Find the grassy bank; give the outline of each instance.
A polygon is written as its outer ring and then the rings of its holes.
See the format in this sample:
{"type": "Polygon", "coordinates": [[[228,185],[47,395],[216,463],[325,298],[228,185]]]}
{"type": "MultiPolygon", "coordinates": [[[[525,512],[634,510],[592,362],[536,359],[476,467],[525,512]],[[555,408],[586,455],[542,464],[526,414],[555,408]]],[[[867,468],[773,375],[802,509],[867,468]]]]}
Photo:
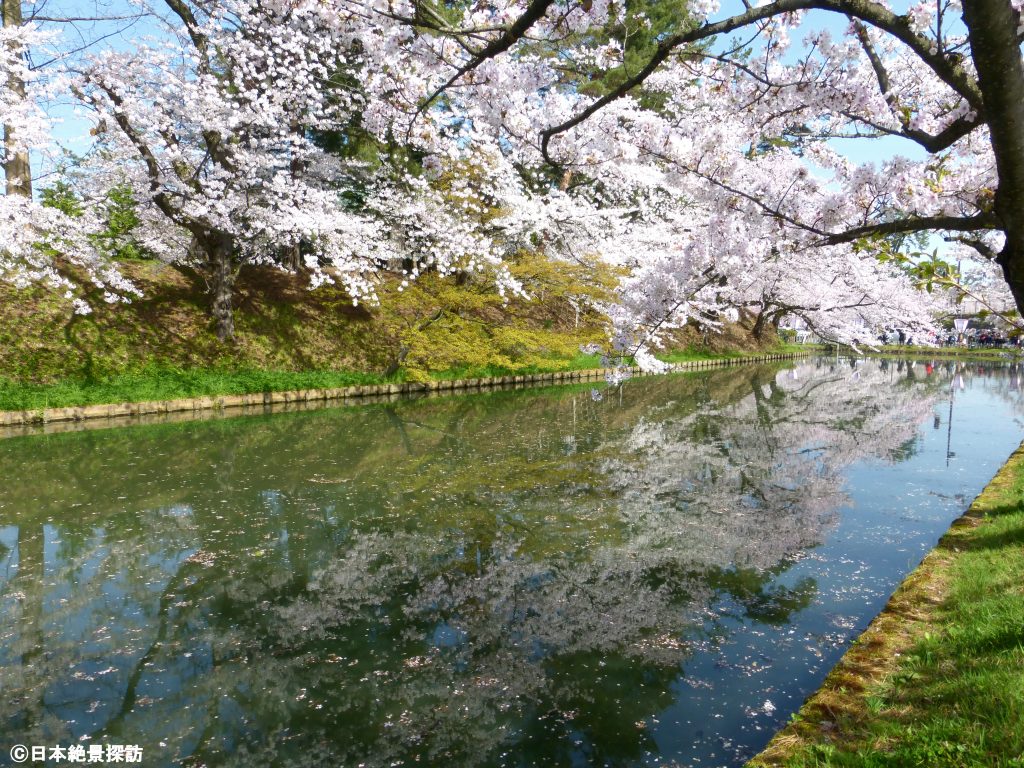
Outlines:
{"type": "Polygon", "coordinates": [[[459,365],[515,369],[576,356],[581,345],[606,338],[602,319],[592,312],[576,311],[566,296],[577,294],[572,274],[539,274],[539,267],[525,258],[516,264],[522,279],[538,294],[546,286],[543,302],[517,298],[507,302],[485,281],[461,284],[429,274],[403,290],[397,280],[383,281],[377,287],[379,304],[355,306],[343,288],[329,284],[309,291],[308,277],[252,267],[239,276],[234,309],[235,339],[221,343],[212,331],[205,282],[153,261],[122,264],[144,295],[128,304],[109,305],[94,296],[90,315],[72,315],[67,303],[42,288],[17,289],[0,283],[0,377],[8,381],[40,385],[71,381],[95,382],[121,376],[144,377],[148,370],[233,371],[244,377],[254,371],[389,372],[416,378],[459,365]]]}
{"type": "Polygon", "coordinates": [[[155,401],[195,397],[350,386],[383,383],[383,376],[357,372],[331,371],[284,372],[252,369],[234,370],[211,368],[180,368],[152,365],[141,369],[94,379],[68,379],[46,384],[26,383],[0,379],[0,410],[27,410],[112,403],[155,401]]]}
{"type": "MultiPolygon", "coordinates": [[[[510,261],[510,268],[531,296],[504,300],[485,279],[462,282],[428,273],[406,287],[396,279],[382,279],[377,288],[379,304],[355,306],[342,288],[328,284],[310,292],[307,277],[253,267],[239,276],[234,312],[236,337],[222,344],[212,332],[205,284],[195,276],[155,262],[125,262],[122,266],[144,295],[127,305],[108,305],[99,297],[92,297],[92,314],[71,315],[67,304],[42,288],[17,289],[0,283],[0,410],[22,410],[374,384],[395,381],[471,378],[566,371],[600,367],[599,357],[579,352],[589,344],[603,345],[608,337],[607,320],[588,307],[604,298],[614,276],[582,265],[557,264],[527,252],[510,261]]],[[[711,346],[696,347],[697,333],[681,334],[668,359],[671,363],[770,351],[758,348],[739,327],[716,336],[711,346]]]]}
{"type": "Polygon", "coordinates": [[[899,768],[914,766],[1024,766],[1024,451],[1023,445],[961,518],[901,586],[883,612],[855,644],[793,720],[749,766],[755,768],[770,766],[888,766],[899,768]]]}
{"type": "MultiPolygon", "coordinates": [[[[46,384],[19,382],[0,378],[0,411],[35,411],[44,409],[101,404],[157,401],[200,397],[331,388],[407,381],[406,371],[400,371],[390,376],[369,372],[320,370],[306,371],[280,371],[253,369],[198,368],[181,368],[152,365],[145,368],[94,379],[68,379],[46,384]]],[[[441,381],[596,369],[605,365],[600,355],[580,353],[571,357],[553,358],[512,368],[494,365],[458,365],[416,378],[441,381]]],[[[706,350],[685,350],[664,355],[666,362],[676,363],[702,360],[735,359],[754,354],[735,351],[717,353],[706,350]]],[[[758,354],[805,351],[781,345],[758,354]]]]}
{"type": "MultiPolygon", "coordinates": [[[[282,371],[247,369],[161,367],[156,365],[95,379],[66,379],[47,384],[36,384],[0,379],[0,410],[30,410],[99,404],[169,400],[181,398],[329,388],[386,383],[407,380],[403,371],[389,377],[379,373],[323,370],[303,371],[282,371]]],[[[551,360],[546,364],[534,364],[512,369],[495,366],[459,366],[430,374],[428,378],[440,380],[593,369],[600,366],[600,355],[581,355],[551,360]]]]}

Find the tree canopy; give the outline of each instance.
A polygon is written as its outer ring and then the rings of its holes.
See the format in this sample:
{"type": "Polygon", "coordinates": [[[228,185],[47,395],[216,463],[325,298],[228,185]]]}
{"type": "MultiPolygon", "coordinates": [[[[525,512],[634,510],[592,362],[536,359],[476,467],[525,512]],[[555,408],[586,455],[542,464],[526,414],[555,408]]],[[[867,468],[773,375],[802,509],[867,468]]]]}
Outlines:
{"type": "Polygon", "coordinates": [[[110,189],[132,200],[130,246],[205,276],[218,335],[229,338],[233,277],[249,263],[308,272],[311,285],[339,280],[357,301],[374,301],[374,274],[393,269],[412,279],[426,269],[466,276],[487,271],[502,291],[522,291],[504,261],[527,247],[561,260],[600,257],[625,274],[608,312],[620,347],[641,350],[668,329],[694,319],[710,324],[741,315],[754,318],[755,330],[797,317],[829,338],[853,342],[889,325],[927,331],[943,301],[935,285],[966,291],[954,260],[999,269],[1018,307],[1024,306],[1024,73],[1020,0],[942,0],[895,9],[873,0],[777,0],[725,15],[709,0],[675,3],[527,0],[506,3],[350,2],[163,1],[161,33],[140,44],[66,55],[44,30],[5,11],[2,114],[8,179],[0,276],[17,281],[48,279],[74,296],[75,279],[108,284],[110,301],[131,296],[97,230],[109,222],[110,189]],[[24,150],[48,147],[41,86],[24,53],[41,45],[57,45],[58,84],[91,111],[96,144],[71,173],[79,209],[73,217],[25,198],[24,150]],[[898,137],[917,148],[916,156],[859,164],[837,149],[833,138],[898,137]],[[844,35],[816,28],[797,42],[809,12],[841,18],[844,35]],[[924,267],[916,253],[928,233],[945,238],[950,250],[924,267]]]}

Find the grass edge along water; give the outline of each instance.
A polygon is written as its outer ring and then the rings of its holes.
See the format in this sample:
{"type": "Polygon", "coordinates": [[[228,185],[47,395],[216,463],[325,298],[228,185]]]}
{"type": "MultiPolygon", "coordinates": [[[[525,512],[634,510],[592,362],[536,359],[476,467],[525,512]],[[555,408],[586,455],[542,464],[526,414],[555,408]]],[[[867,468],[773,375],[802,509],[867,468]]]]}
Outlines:
{"type": "Polygon", "coordinates": [[[955,521],[937,545],[905,579],[886,606],[782,731],[748,764],[748,768],[851,766],[985,766],[993,768],[1024,766],[1024,628],[1024,447],[1022,443],[963,515],[955,521]]]}

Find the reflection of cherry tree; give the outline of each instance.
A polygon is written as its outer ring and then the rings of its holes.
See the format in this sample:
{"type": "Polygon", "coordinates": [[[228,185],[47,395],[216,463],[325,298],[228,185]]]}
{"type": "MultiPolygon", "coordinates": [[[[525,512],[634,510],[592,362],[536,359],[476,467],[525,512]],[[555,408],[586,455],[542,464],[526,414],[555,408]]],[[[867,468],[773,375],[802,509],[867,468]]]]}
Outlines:
{"type": "Polygon", "coordinates": [[[947,364],[943,368],[947,376],[953,379],[950,386],[957,387],[961,381],[966,387],[971,384],[974,376],[979,375],[986,379],[986,389],[999,397],[1012,407],[1014,413],[1019,416],[1024,414],[1024,363],[1006,360],[996,363],[989,362],[984,364],[947,364]]]}
{"type": "Polygon", "coordinates": [[[633,543],[645,550],[683,545],[690,559],[706,567],[771,568],[809,546],[819,543],[826,525],[843,501],[844,469],[863,458],[895,458],[914,436],[919,425],[930,415],[939,393],[923,394],[919,386],[890,386],[889,375],[872,362],[851,368],[805,363],[772,376],[755,375],[751,381],[751,396],[729,403],[710,402],[694,413],[637,422],[626,441],[627,449],[607,460],[604,471],[626,500],[622,506],[643,536],[633,543]]]}
{"type": "Polygon", "coordinates": [[[55,734],[75,736],[104,721],[103,700],[117,697],[118,679],[110,673],[130,663],[133,651],[111,643],[111,623],[116,624],[118,634],[145,635],[152,618],[147,609],[181,553],[190,543],[187,518],[178,510],[156,509],[144,511],[140,522],[155,545],[140,559],[139,552],[116,544],[102,527],[19,526],[17,544],[1,567],[17,574],[0,596],[4,610],[0,630],[0,689],[15,692],[0,699],[0,729],[32,735],[40,744],[55,734]],[[43,551],[52,546],[58,567],[51,573],[43,551]],[[76,727],[69,730],[66,721],[76,717],[76,727]]]}
{"type": "Polygon", "coordinates": [[[0,581],[5,608],[20,588],[39,614],[36,664],[30,670],[18,650],[31,639],[18,611],[4,612],[0,625],[5,731],[64,741],[85,734],[116,743],[143,743],[155,759],[266,764],[500,763],[502,753],[598,763],[637,759],[653,742],[637,724],[669,704],[679,667],[708,632],[708,605],[725,593],[745,606],[752,621],[781,622],[813,596],[814,583],[786,591],[772,582],[802,548],[817,543],[842,495],[841,469],[866,457],[898,457],[933,398],[927,385],[896,383],[873,365],[832,369],[804,365],[791,372],[752,367],[705,377],[641,379],[597,403],[582,391],[428,401],[244,422],[74,435],[0,448],[0,471],[12,479],[2,501],[20,530],[41,530],[48,515],[56,549],[28,589],[0,581]],[[60,458],[68,468],[45,493],[38,482],[60,458]],[[118,469],[98,485],[99,463],[118,469]],[[23,719],[33,701],[33,723],[23,719]]]}
{"type": "MultiPolygon", "coordinates": [[[[474,696],[487,733],[493,736],[511,702],[555,699],[556,711],[573,711],[562,702],[579,694],[562,690],[549,670],[563,659],[635,659],[650,669],[668,671],[683,659],[717,586],[726,586],[758,616],[779,618],[785,605],[799,606],[801,595],[789,591],[769,592],[762,581],[753,595],[742,592],[749,579],[726,573],[736,568],[769,569],[818,541],[842,494],[842,469],[861,458],[896,456],[931,409],[934,399],[909,386],[889,392],[887,377],[875,367],[819,372],[803,366],[776,379],[754,377],[751,396],[730,404],[713,403],[693,413],[674,414],[671,404],[635,424],[617,453],[595,449],[607,482],[600,495],[615,502],[613,543],[597,540],[582,545],[565,542],[566,556],[536,560],[524,555],[524,534],[511,524],[483,555],[466,552],[464,540],[424,545],[419,535],[369,533],[315,578],[306,597],[280,608],[279,619],[295,635],[329,639],[374,622],[374,615],[396,593],[405,593],[404,615],[419,619],[402,640],[414,646],[425,635],[435,638],[434,652],[415,657],[413,668],[387,677],[390,696],[401,698],[393,707],[407,713],[424,694],[418,682],[423,668],[444,672],[435,679],[457,680],[459,666],[490,672],[473,678],[456,697],[435,690],[429,733],[459,733],[462,696],[474,696]],[[884,382],[887,396],[880,407],[875,394],[884,382]],[[454,566],[438,570],[437,562],[447,560],[454,566]]],[[[413,719],[386,731],[388,744],[418,744],[424,737],[424,722],[413,719]]],[[[545,498],[536,506],[519,498],[515,507],[527,521],[553,501],[545,498]]]]}
{"type": "Polygon", "coordinates": [[[450,752],[472,762],[473,754],[495,754],[502,743],[558,742],[573,731],[597,750],[629,744],[631,753],[643,739],[633,724],[654,710],[688,651],[688,639],[699,625],[699,609],[712,596],[708,587],[667,553],[624,553],[617,543],[602,543],[599,531],[575,529],[560,539],[565,554],[536,559],[525,545],[521,527],[502,525],[484,549],[456,529],[436,539],[421,533],[359,532],[341,555],[317,575],[306,594],[278,608],[273,634],[287,647],[336,646],[340,638],[394,630],[393,643],[409,654],[404,658],[388,653],[359,689],[359,711],[375,713],[377,738],[359,760],[381,765],[418,755],[435,760],[450,752]],[[547,725],[530,736],[515,736],[522,725],[540,719],[547,725]]]}

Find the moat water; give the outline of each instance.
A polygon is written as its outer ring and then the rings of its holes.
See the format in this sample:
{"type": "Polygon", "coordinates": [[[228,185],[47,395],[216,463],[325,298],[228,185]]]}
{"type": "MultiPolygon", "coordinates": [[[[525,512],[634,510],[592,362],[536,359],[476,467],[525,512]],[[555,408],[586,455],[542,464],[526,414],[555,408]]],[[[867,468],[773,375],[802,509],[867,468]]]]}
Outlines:
{"type": "Polygon", "coordinates": [[[275,415],[0,439],[0,766],[13,746],[134,745],[146,766],[737,766],[758,751],[795,710],[1024,437],[1022,370],[1009,363],[964,365],[822,359],[785,366],[758,365],[626,381],[620,388],[583,386],[479,394],[275,415]]]}

